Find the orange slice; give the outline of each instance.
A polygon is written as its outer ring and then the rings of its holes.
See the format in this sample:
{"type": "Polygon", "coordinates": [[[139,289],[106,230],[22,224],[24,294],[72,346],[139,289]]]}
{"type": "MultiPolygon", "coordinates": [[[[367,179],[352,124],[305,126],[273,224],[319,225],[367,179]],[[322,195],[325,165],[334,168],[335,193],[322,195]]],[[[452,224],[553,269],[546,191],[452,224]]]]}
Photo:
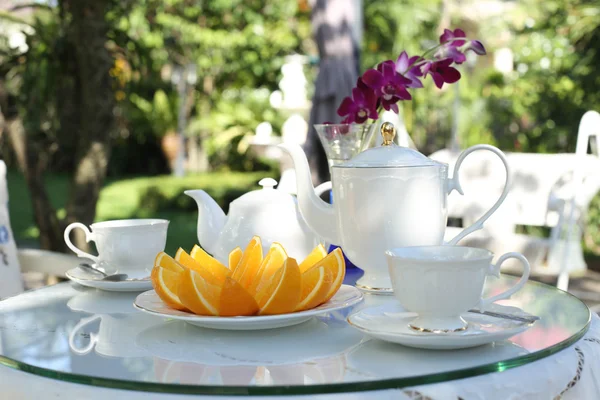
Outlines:
{"type": "Polygon", "coordinates": [[[307,257],[300,263],[299,267],[301,274],[307,270],[321,260],[327,256],[327,252],[323,245],[319,243],[319,245],[315,247],[307,257]]]}
{"type": "Polygon", "coordinates": [[[156,257],[154,267],[151,272],[151,281],[157,294],[169,307],[180,310],[185,310],[186,308],[183,304],[178,296],[180,277],[185,268],[164,252],[160,252],[156,257]]]}
{"type": "Polygon", "coordinates": [[[295,311],[301,311],[311,309],[324,302],[324,300],[333,282],[333,272],[324,265],[314,267],[302,274],[301,294],[300,301],[295,311]]]}
{"type": "MultiPolygon", "coordinates": [[[[190,253],[190,257],[194,259],[202,268],[211,272],[221,283],[225,281],[225,278],[231,275],[231,271],[227,267],[204,251],[204,250],[195,244],[190,253]]],[[[189,267],[193,269],[195,268],[189,267]]]]}
{"type": "Polygon", "coordinates": [[[166,253],[164,251],[157,254],[154,265],[157,266],[176,272],[183,272],[184,268],[182,265],[166,253]]]}
{"type": "Polygon", "coordinates": [[[232,275],[232,278],[239,282],[244,288],[249,288],[252,280],[256,275],[262,263],[263,258],[262,251],[262,246],[260,237],[254,236],[250,241],[243,253],[241,258],[232,275]]]}
{"type": "Polygon", "coordinates": [[[260,267],[253,279],[248,290],[252,295],[264,289],[269,283],[275,272],[281,268],[288,257],[282,245],[274,241],[271,246],[260,267]]]}
{"type": "Polygon", "coordinates": [[[296,311],[308,310],[326,302],[335,294],[341,285],[345,276],[345,262],[340,248],[337,248],[327,256],[302,274],[302,290],[301,299],[297,307],[296,311]]]}
{"type": "Polygon", "coordinates": [[[198,315],[218,315],[218,303],[221,293],[221,287],[209,283],[198,273],[190,269],[186,269],[180,276],[180,282],[177,294],[182,304],[191,311],[198,315]]]}
{"type": "Polygon", "coordinates": [[[256,296],[260,315],[279,314],[293,312],[297,306],[300,299],[301,289],[301,275],[296,260],[292,258],[287,258],[283,266],[274,275],[269,285],[256,296]]]}
{"type": "Polygon", "coordinates": [[[236,281],[228,276],[225,282],[220,295],[218,310],[219,316],[246,316],[255,314],[259,309],[257,304],[253,297],[236,281]]]}
{"type": "Polygon", "coordinates": [[[340,248],[336,248],[327,257],[316,265],[327,265],[333,272],[333,281],[328,292],[325,297],[324,301],[322,303],[329,301],[337,292],[340,288],[344,280],[346,271],[345,260],[343,256],[342,250],[340,248]],[[330,260],[326,260],[329,256],[330,260]]]}
{"type": "Polygon", "coordinates": [[[233,271],[237,266],[239,262],[242,257],[243,253],[242,249],[240,247],[236,247],[235,249],[230,252],[228,260],[229,265],[229,269],[233,271]]]}

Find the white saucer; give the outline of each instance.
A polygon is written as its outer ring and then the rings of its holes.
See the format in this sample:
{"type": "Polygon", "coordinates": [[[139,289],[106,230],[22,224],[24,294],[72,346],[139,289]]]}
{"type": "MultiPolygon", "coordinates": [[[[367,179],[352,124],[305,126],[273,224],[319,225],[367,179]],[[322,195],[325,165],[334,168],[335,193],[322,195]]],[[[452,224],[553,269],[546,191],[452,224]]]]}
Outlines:
{"type": "Polygon", "coordinates": [[[124,281],[114,282],[101,280],[91,274],[86,272],[79,268],[72,268],[64,274],[71,280],[83,286],[109,291],[124,292],[137,291],[137,292],[149,290],[153,288],[152,283],[149,276],[141,279],[128,279],[124,281]]]}
{"type": "Polygon", "coordinates": [[[304,322],[315,316],[347,308],[359,303],[363,298],[362,293],[353,286],[342,285],[339,291],[328,302],[308,311],[276,315],[239,317],[227,317],[201,316],[186,312],[175,310],[167,306],[158,296],[154,290],[148,291],[141,294],[135,299],[134,306],[147,313],[176,320],[182,320],[194,325],[207,328],[229,330],[253,330],[277,328],[294,325],[304,322]]]}
{"type": "MultiPolygon", "coordinates": [[[[462,315],[463,319],[469,323],[468,327],[465,331],[446,333],[424,333],[418,332],[408,327],[408,323],[418,315],[407,312],[397,303],[389,303],[382,306],[367,308],[353,314],[347,318],[349,324],[369,336],[382,340],[416,348],[435,349],[456,349],[473,347],[507,339],[526,330],[533,325],[527,323],[472,313],[466,313],[462,315]]],[[[523,316],[531,315],[516,307],[510,307],[493,304],[487,310],[492,311],[523,316]]]]}

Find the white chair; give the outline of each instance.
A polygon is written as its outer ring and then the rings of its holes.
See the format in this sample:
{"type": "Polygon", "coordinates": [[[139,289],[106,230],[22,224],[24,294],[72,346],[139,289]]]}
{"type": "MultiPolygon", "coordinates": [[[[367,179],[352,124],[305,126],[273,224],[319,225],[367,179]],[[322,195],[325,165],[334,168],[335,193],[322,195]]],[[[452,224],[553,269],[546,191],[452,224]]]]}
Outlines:
{"type": "Polygon", "coordinates": [[[23,276],[30,277],[35,274],[39,280],[48,276],[65,277],[66,271],[77,266],[82,261],[75,256],[38,249],[17,249],[12,231],[7,207],[9,199],[6,181],[6,164],[0,160],[0,299],[16,295],[24,291],[23,276]]]}
{"type": "MultiPolygon", "coordinates": [[[[600,158],[596,150],[592,155],[586,154],[591,137],[600,137],[600,114],[592,111],[585,114],[580,123],[576,153],[558,154],[506,153],[513,184],[507,200],[485,225],[484,229],[464,239],[461,243],[489,249],[498,254],[510,251],[521,251],[531,262],[534,272],[545,275],[559,276],[557,287],[567,290],[569,275],[584,272],[586,268],[581,243],[583,218],[594,195],[600,191],[600,158]],[[516,233],[517,225],[551,227],[549,238],[516,233]]],[[[461,182],[466,196],[453,193],[449,198],[449,216],[463,219],[463,225],[469,225],[484,213],[499,195],[504,178],[504,173],[500,163],[485,152],[466,157],[461,174],[461,182]]],[[[453,165],[459,154],[446,149],[432,154],[431,158],[453,165]]],[[[459,228],[448,228],[447,238],[454,237],[459,228]]]]}

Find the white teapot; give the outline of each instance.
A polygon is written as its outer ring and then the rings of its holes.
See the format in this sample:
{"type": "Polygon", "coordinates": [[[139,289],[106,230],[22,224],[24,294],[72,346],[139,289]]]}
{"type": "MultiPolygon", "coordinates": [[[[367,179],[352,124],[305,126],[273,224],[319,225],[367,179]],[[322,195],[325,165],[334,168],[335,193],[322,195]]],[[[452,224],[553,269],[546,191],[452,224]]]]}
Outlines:
{"type": "Polygon", "coordinates": [[[463,194],[458,178],[458,172],[463,159],[469,154],[480,149],[494,152],[502,161],[506,170],[506,181],[503,192],[492,208],[472,225],[466,228],[447,244],[455,244],[467,235],[482,228],[483,224],[500,205],[508,194],[510,177],[505,157],[499,149],[488,145],[476,145],[462,152],[457,160],[452,178],[448,178],[448,165],[430,159],[415,150],[398,146],[392,142],[396,131],[391,123],[383,123],[381,129],[383,144],[360,153],[350,160],[331,167],[333,194],[333,204],[326,203],[314,194],[307,159],[300,146],[287,144],[279,145],[292,156],[296,172],[298,201],[302,214],[310,227],[326,241],[341,246],[345,254],[353,263],[364,271],[364,275],[357,281],[357,287],[367,291],[386,293],[392,293],[391,281],[388,273],[385,250],[400,247],[442,244],[447,222],[447,196],[453,189],[463,194]]]}
{"type": "MultiPolygon", "coordinates": [[[[209,253],[227,266],[229,253],[238,246],[243,250],[255,235],[260,236],[263,249],[263,255],[267,253],[273,242],[278,242],[283,245],[289,257],[296,258],[300,263],[319,243],[319,239],[307,225],[299,211],[295,197],[283,191],[274,189],[278,182],[271,178],[264,178],[258,183],[264,188],[246,193],[232,202],[227,216],[215,201],[204,190],[188,190],[183,192],[196,201],[199,212],[197,226],[197,234],[200,245],[209,253]]],[[[322,189],[327,189],[326,184],[322,189]]]]}

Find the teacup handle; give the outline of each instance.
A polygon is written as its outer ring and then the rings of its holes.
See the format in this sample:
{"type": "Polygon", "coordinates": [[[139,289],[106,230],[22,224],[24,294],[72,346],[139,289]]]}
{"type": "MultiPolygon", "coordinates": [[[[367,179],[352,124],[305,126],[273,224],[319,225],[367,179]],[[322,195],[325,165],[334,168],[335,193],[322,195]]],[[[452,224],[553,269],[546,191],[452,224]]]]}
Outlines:
{"type": "Polygon", "coordinates": [[[490,264],[488,271],[488,275],[493,276],[500,277],[500,272],[501,266],[507,259],[514,258],[518,259],[523,264],[523,273],[519,281],[511,288],[497,295],[485,299],[481,298],[479,309],[483,310],[488,306],[496,301],[509,298],[515,293],[522,289],[528,280],[530,275],[530,265],[527,259],[522,254],[515,252],[511,252],[503,255],[499,258],[496,264],[490,264]]]}
{"type": "Polygon", "coordinates": [[[74,327],[69,336],[69,346],[73,352],[79,355],[85,355],[89,353],[94,347],[98,341],[96,333],[90,333],[90,338],[89,342],[86,346],[82,348],[78,348],[75,344],[75,338],[80,329],[92,322],[102,317],[99,315],[95,315],[91,317],[84,318],[74,327]]]}
{"type": "Polygon", "coordinates": [[[498,156],[504,165],[506,172],[506,181],[501,195],[494,205],[481,217],[475,222],[461,231],[458,235],[445,244],[452,245],[456,245],[461,239],[474,232],[483,228],[484,223],[499,207],[505,199],[509,191],[511,183],[511,176],[510,176],[508,163],[503,152],[494,146],[488,145],[476,145],[467,149],[460,154],[455,165],[452,178],[449,180],[448,191],[449,195],[454,189],[462,195],[464,195],[459,179],[459,169],[464,159],[471,153],[480,150],[486,150],[492,152],[498,156]]]}
{"type": "Polygon", "coordinates": [[[71,242],[70,237],[70,233],[73,229],[78,228],[82,229],[85,233],[86,242],[95,241],[95,234],[88,229],[88,227],[81,223],[75,222],[68,225],[64,232],[64,240],[69,249],[73,251],[78,257],[87,258],[92,259],[95,263],[99,263],[99,257],[90,254],[85,252],[78,248],[71,242]]]}

